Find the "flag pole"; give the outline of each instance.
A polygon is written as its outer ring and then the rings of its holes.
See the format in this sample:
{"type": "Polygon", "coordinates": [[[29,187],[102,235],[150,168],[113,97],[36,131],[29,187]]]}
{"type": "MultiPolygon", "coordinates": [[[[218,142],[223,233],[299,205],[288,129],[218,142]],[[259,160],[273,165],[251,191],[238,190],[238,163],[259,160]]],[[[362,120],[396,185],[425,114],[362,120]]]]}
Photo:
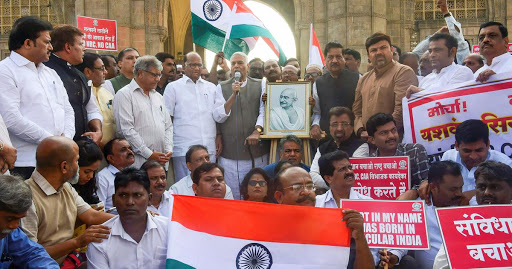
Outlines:
{"type": "MultiPolygon", "coordinates": [[[[225,37],[224,42],[222,48],[222,52],[224,52],[225,47],[226,43],[230,36],[232,26],[231,21],[230,21],[225,37]]],[[[231,15],[230,20],[232,17],[236,13],[237,5],[237,1],[235,1],[233,8],[231,12],[231,15]]]]}

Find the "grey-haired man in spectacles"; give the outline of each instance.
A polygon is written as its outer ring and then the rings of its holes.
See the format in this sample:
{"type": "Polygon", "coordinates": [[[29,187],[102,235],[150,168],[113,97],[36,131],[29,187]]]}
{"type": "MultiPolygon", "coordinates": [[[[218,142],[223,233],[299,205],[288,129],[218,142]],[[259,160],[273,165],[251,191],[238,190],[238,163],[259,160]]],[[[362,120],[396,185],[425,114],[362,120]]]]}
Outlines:
{"type": "MultiPolygon", "coordinates": [[[[274,196],[278,203],[282,204],[314,207],[316,202],[315,185],[309,173],[300,167],[291,167],[281,170],[277,175],[274,183],[276,190],[274,196]]],[[[348,267],[356,269],[363,268],[375,268],[375,263],[365,238],[364,233],[363,218],[361,214],[355,210],[343,210],[343,220],[351,231],[353,242],[351,249],[348,267]]],[[[318,220],[320,226],[323,220],[318,220]]]]}

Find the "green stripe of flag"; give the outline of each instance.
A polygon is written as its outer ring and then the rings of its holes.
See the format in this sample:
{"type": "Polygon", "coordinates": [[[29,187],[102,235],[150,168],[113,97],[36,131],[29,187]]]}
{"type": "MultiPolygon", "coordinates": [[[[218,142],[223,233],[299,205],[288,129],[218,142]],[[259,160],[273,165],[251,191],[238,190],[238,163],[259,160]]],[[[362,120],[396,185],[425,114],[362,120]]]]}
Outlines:
{"type": "Polygon", "coordinates": [[[195,269],[195,267],[190,266],[179,261],[172,259],[167,259],[166,264],[166,269],[195,269]]]}
{"type": "MultiPolygon", "coordinates": [[[[224,42],[225,36],[225,32],[215,27],[209,23],[193,13],[191,20],[192,24],[192,28],[193,42],[198,45],[210,50],[216,53],[222,50],[222,46],[224,42]]],[[[245,41],[239,38],[235,38],[227,40],[225,48],[224,53],[227,59],[230,59],[231,55],[237,51],[241,51],[247,54],[249,52],[249,48],[245,41]]]]}
{"type": "MultiPolygon", "coordinates": [[[[230,37],[233,38],[242,38],[252,36],[257,36],[266,37],[268,38],[276,44],[278,44],[278,43],[274,38],[268,29],[259,26],[253,25],[249,25],[242,24],[238,25],[233,25],[231,31],[230,37]]],[[[280,46],[278,46],[279,56],[279,60],[282,65],[286,61],[286,57],[280,46]]]]}

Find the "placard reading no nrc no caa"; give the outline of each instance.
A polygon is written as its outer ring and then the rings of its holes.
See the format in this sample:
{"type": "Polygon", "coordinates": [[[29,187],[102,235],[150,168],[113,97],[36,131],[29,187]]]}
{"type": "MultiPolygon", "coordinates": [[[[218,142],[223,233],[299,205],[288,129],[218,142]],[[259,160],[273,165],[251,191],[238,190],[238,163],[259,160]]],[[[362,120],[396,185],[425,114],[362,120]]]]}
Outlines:
{"type": "Polygon", "coordinates": [[[113,51],[117,51],[117,24],[116,20],[110,20],[94,18],[79,16],[77,16],[77,27],[84,33],[83,40],[85,49],[98,50],[113,51]]]}

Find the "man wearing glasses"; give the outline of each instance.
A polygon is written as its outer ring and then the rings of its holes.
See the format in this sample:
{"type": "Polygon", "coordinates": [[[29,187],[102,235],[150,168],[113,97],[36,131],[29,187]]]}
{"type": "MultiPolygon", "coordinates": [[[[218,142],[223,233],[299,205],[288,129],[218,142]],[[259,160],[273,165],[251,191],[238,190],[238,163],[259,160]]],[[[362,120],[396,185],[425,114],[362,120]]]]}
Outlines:
{"type": "Polygon", "coordinates": [[[172,156],[173,142],[172,123],[171,118],[167,110],[165,109],[163,97],[155,89],[161,77],[162,64],[156,57],[147,55],[137,59],[134,66],[135,76],[131,82],[116,93],[114,100],[114,116],[119,137],[125,138],[130,144],[135,155],[135,160],[133,167],[140,168],[143,163],[149,159],[156,160],[167,168],[167,164],[172,156]]]}
{"type": "Polygon", "coordinates": [[[345,69],[346,64],[342,54],[343,48],[341,44],[336,42],[329,42],[324,49],[325,61],[326,69],[330,72],[318,78],[313,85],[313,93],[314,103],[311,130],[310,134],[313,139],[320,140],[323,131],[328,130],[329,124],[329,118],[328,113],[331,108],[337,106],[342,106],[351,108],[355,99],[355,92],[359,78],[359,74],[355,72],[345,69]]]}
{"type": "Polygon", "coordinates": [[[307,81],[311,82],[312,86],[316,80],[321,76],[322,76],[322,67],[316,64],[309,64],[306,68],[306,72],[304,76],[304,79],[307,81]]]}
{"type": "Polygon", "coordinates": [[[185,75],[180,79],[168,84],[165,90],[164,95],[165,106],[170,116],[173,117],[174,131],[173,165],[175,178],[178,181],[191,173],[187,167],[186,154],[188,149],[193,145],[204,145],[210,153],[210,161],[215,162],[222,149],[222,145],[220,137],[218,135],[216,124],[224,122],[228,116],[224,108],[225,100],[220,89],[213,84],[201,78],[201,71],[203,66],[201,57],[195,52],[190,52],[185,55],[184,61],[185,67],[185,75]]]}
{"type": "MultiPolygon", "coordinates": [[[[315,185],[309,173],[300,167],[290,167],[283,170],[277,175],[274,183],[276,190],[274,196],[278,203],[282,204],[314,207],[316,203],[315,185]]],[[[343,220],[351,231],[352,237],[351,248],[348,268],[375,268],[375,263],[365,238],[363,224],[363,218],[361,214],[355,210],[343,210],[343,220]]],[[[322,221],[318,219],[318,223],[321,225],[322,221]]]]}

